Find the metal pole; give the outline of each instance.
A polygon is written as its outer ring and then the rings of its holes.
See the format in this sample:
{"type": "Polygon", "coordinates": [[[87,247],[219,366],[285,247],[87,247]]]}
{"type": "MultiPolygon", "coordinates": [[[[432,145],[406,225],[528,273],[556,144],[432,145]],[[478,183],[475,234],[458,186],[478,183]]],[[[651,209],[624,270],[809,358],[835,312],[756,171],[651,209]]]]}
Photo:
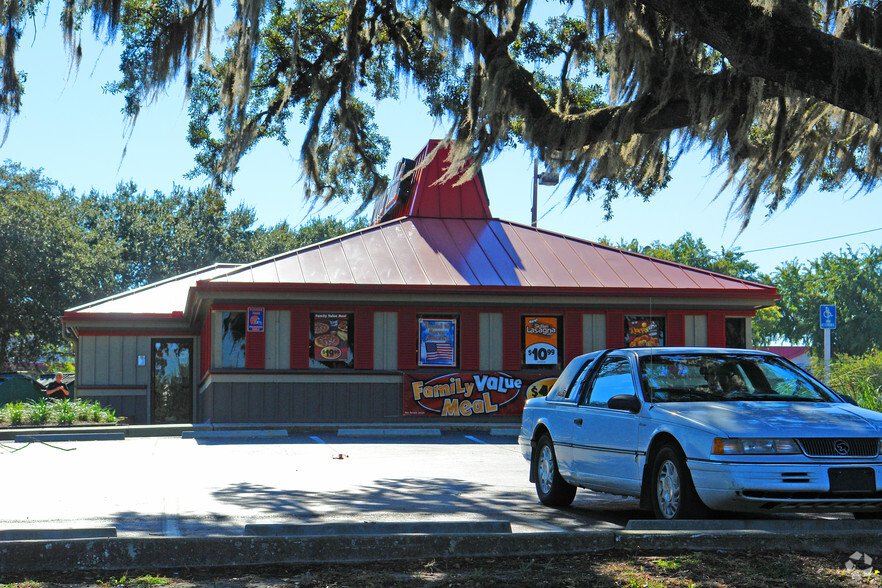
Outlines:
{"type": "Polygon", "coordinates": [[[538,159],[534,159],[534,169],[532,189],[532,197],[531,220],[531,226],[535,228],[537,225],[537,202],[538,180],[538,159]]]}
{"type": "Polygon", "coordinates": [[[829,385],[830,383],[831,343],[831,329],[825,327],[824,332],[824,378],[825,384],[829,385]]]}

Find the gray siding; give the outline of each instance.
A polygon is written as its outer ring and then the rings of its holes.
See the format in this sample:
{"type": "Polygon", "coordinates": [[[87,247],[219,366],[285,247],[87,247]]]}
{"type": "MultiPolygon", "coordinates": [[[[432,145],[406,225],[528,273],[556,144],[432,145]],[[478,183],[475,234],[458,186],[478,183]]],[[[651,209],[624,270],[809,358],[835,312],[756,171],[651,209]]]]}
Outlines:
{"type": "Polygon", "coordinates": [[[374,362],[373,369],[380,371],[393,371],[398,369],[398,312],[374,312],[374,362]]]}
{"type": "Polygon", "coordinates": [[[480,313],[479,318],[479,370],[484,371],[498,371],[503,369],[503,313],[480,313]]]}
{"type": "Polygon", "coordinates": [[[291,311],[270,311],[266,312],[265,330],[266,334],[265,367],[270,370],[284,370],[290,368],[291,342],[291,311]]]}
{"type": "Polygon", "coordinates": [[[333,381],[323,382],[317,379],[312,382],[229,382],[211,383],[200,395],[202,420],[217,423],[347,423],[381,422],[388,420],[400,420],[403,384],[386,382],[333,381]]]}
{"type": "Polygon", "coordinates": [[[77,375],[77,386],[148,386],[150,377],[151,336],[87,336],[79,338],[79,361],[77,375]],[[137,358],[140,354],[146,357],[146,366],[137,366],[137,358]]]}
{"type": "Polygon", "coordinates": [[[589,353],[593,351],[605,349],[607,347],[606,336],[606,315],[602,314],[583,314],[583,353],[589,353]]]}
{"type": "Polygon", "coordinates": [[[690,347],[706,347],[708,343],[708,336],[707,315],[686,315],[684,323],[685,327],[685,346],[690,347]]]}

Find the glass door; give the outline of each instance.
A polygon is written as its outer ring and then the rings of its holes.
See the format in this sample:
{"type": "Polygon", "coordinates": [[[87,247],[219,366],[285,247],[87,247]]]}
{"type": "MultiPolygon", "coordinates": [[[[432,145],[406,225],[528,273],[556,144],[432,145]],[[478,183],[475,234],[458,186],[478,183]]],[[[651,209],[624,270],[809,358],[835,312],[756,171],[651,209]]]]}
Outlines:
{"type": "Polygon", "coordinates": [[[191,423],[193,418],[193,380],[192,355],[193,343],[191,339],[153,339],[152,370],[151,424],[168,424],[191,423]]]}

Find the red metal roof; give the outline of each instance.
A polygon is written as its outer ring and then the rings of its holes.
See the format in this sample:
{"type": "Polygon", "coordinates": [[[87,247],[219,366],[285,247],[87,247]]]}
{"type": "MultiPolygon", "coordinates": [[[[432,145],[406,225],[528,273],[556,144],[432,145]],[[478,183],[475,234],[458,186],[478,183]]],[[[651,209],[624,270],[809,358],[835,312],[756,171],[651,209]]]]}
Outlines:
{"type": "Polygon", "coordinates": [[[599,289],[606,291],[627,290],[654,293],[711,293],[739,296],[777,296],[774,287],[722,275],[499,219],[427,218],[400,218],[315,245],[241,267],[199,284],[296,284],[372,286],[486,288],[545,288],[559,290],[599,289]]]}

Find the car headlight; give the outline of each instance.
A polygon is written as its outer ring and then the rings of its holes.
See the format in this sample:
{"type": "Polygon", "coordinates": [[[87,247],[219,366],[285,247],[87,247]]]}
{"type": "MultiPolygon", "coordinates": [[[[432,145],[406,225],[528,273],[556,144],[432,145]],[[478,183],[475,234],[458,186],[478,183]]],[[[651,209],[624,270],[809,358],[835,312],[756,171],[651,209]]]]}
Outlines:
{"type": "Polygon", "coordinates": [[[711,454],[716,455],[773,454],[790,454],[801,453],[798,447],[793,439],[754,438],[715,438],[713,442],[711,454]]]}

